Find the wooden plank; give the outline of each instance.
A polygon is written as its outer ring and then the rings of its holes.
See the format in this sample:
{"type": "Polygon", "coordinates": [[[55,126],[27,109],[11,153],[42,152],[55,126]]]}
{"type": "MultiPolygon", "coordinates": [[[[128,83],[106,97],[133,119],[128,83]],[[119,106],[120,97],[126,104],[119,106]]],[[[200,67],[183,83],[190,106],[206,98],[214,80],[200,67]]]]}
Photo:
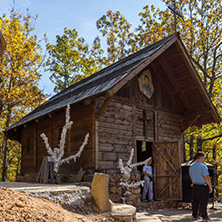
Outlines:
{"type": "Polygon", "coordinates": [[[97,112],[95,117],[97,120],[106,108],[110,102],[113,98],[115,94],[113,94],[113,95],[108,97],[103,103],[97,112]]]}
{"type": "MultiPolygon", "coordinates": [[[[171,185],[169,184],[173,184],[177,178],[178,177],[176,177],[172,179],[174,180],[170,182],[172,183],[169,183],[165,186],[162,188],[163,189],[159,191],[158,194],[160,197],[164,191],[171,185]]],[[[169,190],[170,190],[170,189],[169,188],[169,190]]]]}
{"type": "Polygon", "coordinates": [[[168,164],[177,175],[177,176],[180,174],[178,174],[176,169],[174,167],[165,156],[157,146],[155,146],[156,149],[162,156],[164,158],[168,164]]]}
{"type": "Polygon", "coordinates": [[[158,113],[156,110],[154,113],[154,140],[157,141],[158,141],[158,113]]]}
{"type": "Polygon", "coordinates": [[[102,169],[106,170],[107,169],[111,170],[112,169],[116,169],[117,167],[117,162],[113,161],[99,161],[98,168],[98,169],[102,169]]]}
{"type": "Polygon", "coordinates": [[[155,178],[154,180],[156,199],[174,199],[174,198],[178,200],[182,198],[182,191],[181,186],[182,182],[181,177],[181,172],[179,173],[178,169],[181,169],[180,165],[181,161],[180,156],[180,146],[177,140],[174,142],[155,142],[153,146],[153,154],[155,166],[154,171],[155,178]]]}
{"type": "Polygon", "coordinates": [[[118,154],[114,152],[99,152],[98,155],[98,160],[101,161],[117,161],[118,154]]]}

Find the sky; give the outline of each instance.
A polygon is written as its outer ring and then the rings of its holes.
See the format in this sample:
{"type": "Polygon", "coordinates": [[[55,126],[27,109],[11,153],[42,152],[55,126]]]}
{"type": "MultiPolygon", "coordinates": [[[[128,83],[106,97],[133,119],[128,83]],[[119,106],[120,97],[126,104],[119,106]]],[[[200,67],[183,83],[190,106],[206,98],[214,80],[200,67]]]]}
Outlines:
{"type": "MultiPolygon", "coordinates": [[[[133,28],[137,27],[139,23],[139,17],[138,15],[142,10],[145,5],[153,5],[165,10],[166,6],[159,0],[14,0],[15,4],[15,8],[20,14],[25,14],[28,7],[31,15],[35,15],[38,14],[39,16],[35,25],[36,29],[36,33],[41,39],[46,32],[46,34],[49,42],[54,44],[56,39],[56,35],[62,35],[65,27],[72,29],[77,29],[79,36],[83,36],[86,40],[87,43],[91,44],[94,38],[100,34],[96,28],[96,21],[109,10],[116,11],[120,11],[127,19],[131,23],[133,28]]],[[[42,77],[38,87],[42,89],[49,95],[53,95],[53,90],[54,86],[49,79],[50,73],[42,71],[42,77]]],[[[13,4],[13,0],[1,0],[0,9],[0,15],[5,14],[7,15],[13,4]]]]}

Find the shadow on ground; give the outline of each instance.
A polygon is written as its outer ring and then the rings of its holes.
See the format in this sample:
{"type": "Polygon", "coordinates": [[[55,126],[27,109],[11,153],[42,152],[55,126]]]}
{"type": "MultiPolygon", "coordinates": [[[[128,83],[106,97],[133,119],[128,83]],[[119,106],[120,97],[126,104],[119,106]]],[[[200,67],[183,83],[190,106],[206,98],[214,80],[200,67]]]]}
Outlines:
{"type": "MultiPolygon", "coordinates": [[[[148,217],[148,215],[145,217],[140,216],[138,222],[190,222],[192,218],[191,216],[192,212],[191,209],[171,209],[169,210],[162,210],[148,211],[149,215],[148,217]]],[[[216,204],[215,207],[218,210],[212,210],[208,209],[208,213],[211,219],[216,222],[222,222],[222,204],[216,204]]],[[[198,220],[201,221],[203,220],[198,220]]]]}

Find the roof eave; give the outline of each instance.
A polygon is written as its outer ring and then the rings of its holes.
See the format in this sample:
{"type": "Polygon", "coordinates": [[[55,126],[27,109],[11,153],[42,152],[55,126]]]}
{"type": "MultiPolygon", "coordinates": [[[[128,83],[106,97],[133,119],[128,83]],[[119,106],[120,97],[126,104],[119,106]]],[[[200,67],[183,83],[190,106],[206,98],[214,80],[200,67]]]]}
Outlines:
{"type": "Polygon", "coordinates": [[[191,59],[187,52],[187,51],[182,41],[178,34],[177,42],[180,47],[184,56],[185,56],[186,62],[189,64],[190,68],[190,72],[193,76],[193,77],[198,83],[201,88],[201,93],[206,103],[211,110],[212,115],[214,119],[214,122],[219,123],[220,123],[221,119],[219,114],[216,108],[213,104],[206,90],[205,86],[204,86],[202,81],[193,64],[191,61],[191,59]]]}

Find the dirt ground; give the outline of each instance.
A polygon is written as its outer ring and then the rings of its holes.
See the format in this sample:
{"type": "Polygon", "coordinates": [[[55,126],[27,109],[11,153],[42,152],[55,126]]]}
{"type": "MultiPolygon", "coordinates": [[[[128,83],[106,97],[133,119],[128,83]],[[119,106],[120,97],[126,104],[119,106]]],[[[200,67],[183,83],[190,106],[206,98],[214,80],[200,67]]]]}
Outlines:
{"type": "MultiPolygon", "coordinates": [[[[107,222],[114,221],[108,217],[104,215],[94,213],[90,215],[84,215],[70,212],[66,210],[59,204],[50,201],[43,198],[39,198],[28,196],[26,193],[12,190],[4,187],[0,187],[0,222],[12,221],[25,222],[32,222],[36,221],[43,222],[79,222],[83,221],[88,222],[94,222],[98,221],[107,222]]],[[[160,210],[144,212],[137,213],[138,222],[186,222],[191,221],[191,209],[173,209],[169,210],[160,210]]],[[[222,204],[217,203],[214,207],[218,210],[212,210],[208,209],[209,215],[215,222],[222,222],[222,204]]],[[[208,205],[211,207],[211,204],[208,205]]]]}
{"type": "Polygon", "coordinates": [[[84,215],[73,213],[63,209],[61,205],[42,198],[37,198],[28,196],[23,192],[14,191],[8,188],[0,187],[0,222],[12,221],[27,222],[32,222],[36,221],[43,222],[49,221],[56,222],[74,222],[85,221],[89,222],[98,221],[107,221],[109,220],[101,215],[84,215]]]}

